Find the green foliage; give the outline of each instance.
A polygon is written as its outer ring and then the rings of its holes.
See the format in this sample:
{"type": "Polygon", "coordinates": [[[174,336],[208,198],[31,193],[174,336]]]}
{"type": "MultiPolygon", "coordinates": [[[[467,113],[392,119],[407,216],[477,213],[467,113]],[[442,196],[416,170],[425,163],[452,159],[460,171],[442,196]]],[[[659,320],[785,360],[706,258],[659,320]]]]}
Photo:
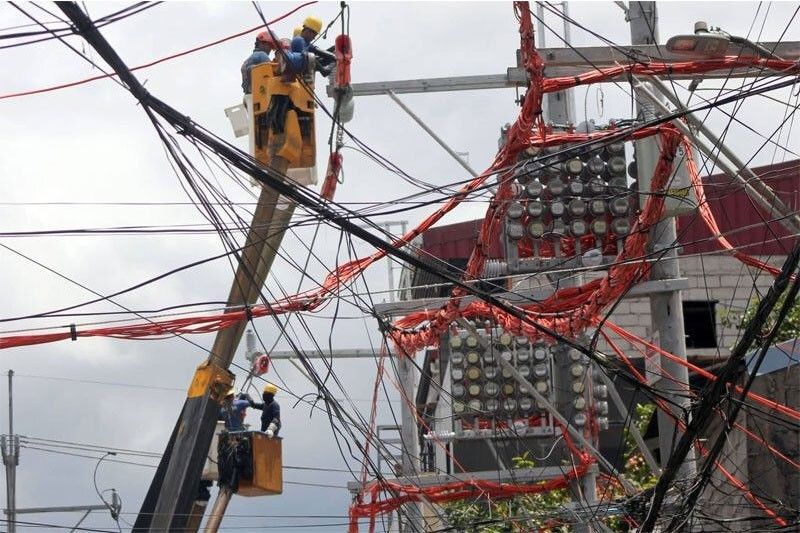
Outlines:
{"type": "MultiPolygon", "coordinates": [[[[559,533],[572,531],[571,527],[552,522],[553,517],[558,515],[564,504],[570,501],[570,493],[566,488],[542,493],[525,495],[499,501],[488,501],[484,499],[447,503],[443,508],[449,524],[457,530],[470,533],[509,533],[535,530],[545,532],[559,533]]],[[[653,487],[657,481],[648,468],[630,433],[626,431],[624,440],[625,454],[625,477],[635,486],[641,490],[653,487]]],[[[636,406],[634,423],[642,434],[655,410],[655,405],[650,404],[636,406]]],[[[534,468],[535,464],[527,451],[521,456],[513,458],[513,468],[518,469],[534,468]]],[[[610,517],[604,522],[613,531],[624,532],[629,531],[629,526],[625,521],[617,517],[610,517]]],[[[608,490],[599,491],[606,500],[620,499],[625,496],[621,488],[612,485],[608,490]]]]}
{"type": "MultiPolygon", "coordinates": [[[[800,306],[797,298],[793,303],[791,308],[784,321],[779,327],[775,342],[779,342],[794,339],[800,337],[800,306]]],[[[722,324],[726,326],[731,326],[741,330],[753,319],[761,299],[755,296],[750,302],[744,312],[740,313],[731,312],[722,317],[722,324]]],[[[762,328],[763,333],[769,331],[774,327],[779,312],[785,302],[786,292],[778,301],[768,319],[762,328]]]]}

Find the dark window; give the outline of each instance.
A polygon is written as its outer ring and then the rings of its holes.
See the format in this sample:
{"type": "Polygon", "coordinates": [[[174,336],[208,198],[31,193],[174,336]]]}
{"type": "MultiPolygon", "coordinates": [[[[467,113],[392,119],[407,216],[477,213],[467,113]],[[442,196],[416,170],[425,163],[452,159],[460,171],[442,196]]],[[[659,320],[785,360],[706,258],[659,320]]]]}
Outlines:
{"type": "Polygon", "coordinates": [[[715,308],[717,301],[683,301],[684,321],[687,348],[717,348],[716,319],[716,312],[715,308]]]}

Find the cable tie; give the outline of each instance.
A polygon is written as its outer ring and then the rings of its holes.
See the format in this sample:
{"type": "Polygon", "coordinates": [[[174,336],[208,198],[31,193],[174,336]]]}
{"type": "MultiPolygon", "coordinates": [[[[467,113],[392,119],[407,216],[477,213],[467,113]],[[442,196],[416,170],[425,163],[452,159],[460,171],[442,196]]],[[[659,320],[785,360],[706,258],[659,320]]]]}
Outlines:
{"type": "Polygon", "coordinates": [[[253,318],[253,315],[251,307],[248,305],[246,305],[244,310],[248,321],[252,322],[253,318]]]}
{"type": "Polygon", "coordinates": [[[72,341],[76,341],[77,339],[77,333],[76,326],[74,323],[69,325],[70,333],[70,337],[72,341]]]}

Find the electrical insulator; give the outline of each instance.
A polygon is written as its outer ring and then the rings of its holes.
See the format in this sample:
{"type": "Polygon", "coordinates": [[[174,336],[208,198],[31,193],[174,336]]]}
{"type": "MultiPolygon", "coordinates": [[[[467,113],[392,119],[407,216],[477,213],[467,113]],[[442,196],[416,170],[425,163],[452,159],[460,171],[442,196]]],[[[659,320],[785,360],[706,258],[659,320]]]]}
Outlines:
{"type": "Polygon", "coordinates": [[[469,380],[474,380],[472,381],[479,379],[481,375],[481,371],[480,368],[476,367],[469,367],[466,372],[466,375],[469,380]]]}
{"type": "Polygon", "coordinates": [[[577,363],[572,365],[571,364],[570,371],[571,375],[576,378],[583,376],[585,369],[583,365],[577,363]]]}
{"type": "Polygon", "coordinates": [[[468,406],[471,410],[476,411],[482,411],[482,406],[483,408],[481,401],[477,399],[473,399],[468,402],[468,406]]]}
{"type": "Polygon", "coordinates": [[[493,398],[489,398],[491,399],[487,399],[485,403],[487,411],[492,413],[496,412],[499,408],[499,401],[493,398]]]}
{"type": "Polygon", "coordinates": [[[517,402],[515,399],[511,398],[506,398],[503,402],[503,406],[504,410],[508,413],[513,413],[517,408],[517,402]]]}
{"type": "Polygon", "coordinates": [[[613,156],[608,160],[606,168],[610,176],[620,176],[624,177],[627,169],[627,165],[624,157],[620,156],[613,156]]]}
{"type": "Polygon", "coordinates": [[[515,220],[521,218],[524,213],[524,207],[518,202],[513,202],[508,206],[507,214],[508,218],[515,220]]]}
{"type": "Polygon", "coordinates": [[[513,338],[511,334],[507,332],[505,332],[500,335],[499,340],[500,345],[506,347],[510,346],[513,340],[513,338]]]}
{"type": "Polygon", "coordinates": [[[581,196],[584,192],[585,186],[583,182],[576,179],[572,180],[568,183],[568,191],[570,195],[577,196],[581,196]]]}
{"type": "Polygon", "coordinates": [[[600,199],[595,199],[590,201],[589,206],[589,210],[592,216],[601,216],[605,214],[606,210],[606,204],[604,200],[600,199]]]}
{"type": "Polygon", "coordinates": [[[460,336],[451,336],[450,339],[449,343],[451,348],[455,350],[459,349],[460,348],[462,344],[462,340],[460,336]]]}
{"type": "Polygon", "coordinates": [[[493,363],[495,360],[495,352],[491,350],[484,353],[483,359],[485,363],[493,363]]]}
{"type": "Polygon", "coordinates": [[[627,179],[624,175],[614,177],[609,180],[608,185],[611,193],[617,195],[624,194],[629,192],[627,179]]]}
{"type": "Polygon", "coordinates": [[[581,219],[571,220],[569,227],[570,232],[573,236],[578,237],[582,237],[588,233],[588,224],[583,220],[581,219]]]}
{"type": "Polygon", "coordinates": [[[568,356],[571,361],[576,362],[580,361],[581,359],[581,353],[578,349],[574,348],[569,348],[568,351],[568,356]]]}
{"type": "Polygon", "coordinates": [[[464,377],[464,373],[463,369],[457,368],[452,368],[451,373],[452,379],[456,381],[461,381],[464,377]]]}
{"type": "Polygon", "coordinates": [[[576,157],[567,161],[565,164],[565,170],[570,174],[574,176],[579,176],[583,169],[583,163],[580,158],[576,157]]]}
{"type": "Polygon", "coordinates": [[[518,350],[517,355],[517,361],[521,363],[524,363],[530,360],[530,352],[527,350],[518,350]]]}
{"type": "Polygon", "coordinates": [[[474,351],[471,351],[467,353],[466,359],[469,364],[473,364],[473,365],[478,363],[480,359],[480,356],[478,352],[474,351]]]}
{"type": "Polygon", "coordinates": [[[539,381],[534,384],[537,391],[538,392],[543,395],[548,393],[549,387],[547,382],[545,381],[539,381]]]}
{"type": "Polygon", "coordinates": [[[581,217],[585,215],[587,207],[585,202],[579,198],[574,198],[569,202],[568,207],[569,212],[572,217],[581,217]]]}
{"type": "Polygon", "coordinates": [[[493,366],[486,366],[484,369],[484,374],[487,379],[493,379],[497,376],[498,370],[497,372],[497,367],[493,366]]]}
{"type": "Polygon", "coordinates": [[[509,396],[513,395],[515,391],[515,386],[511,383],[505,383],[502,387],[503,394],[507,396],[509,396]]]}
{"type": "Polygon", "coordinates": [[[452,364],[455,365],[459,365],[463,364],[464,360],[464,355],[460,352],[452,352],[451,355],[450,359],[452,364]]]}
{"type": "Polygon", "coordinates": [[[628,219],[624,218],[619,218],[612,221],[611,227],[614,234],[621,237],[629,234],[631,229],[631,225],[628,219]]]}
{"type": "Polygon", "coordinates": [[[542,184],[538,181],[532,180],[534,181],[529,181],[526,185],[526,194],[532,198],[537,198],[543,193],[543,188],[542,184]]]}
{"type": "Polygon", "coordinates": [[[565,185],[563,181],[559,177],[555,177],[549,181],[548,185],[548,189],[550,193],[554,196],[558,196],[562,195],[565,189],[565,185]]]}
{"type": "Polygon", "coordinates": [[[600,195],[604,193],[606,189],[606,185],[604,180],[602,178],[595,176],[589,182],[588,186],[590,194],[596,195],[600,195]]]}
{"type": "Polygon", "coordinates": [[[608,415],[609,411],[609,406],[608,402],[604,401],[600,401],[596,403],[597,411],[600,415],[604,415],[602,416],[608,415]]]}
{"type": "Polygon", "coordinates": [[[515,223],[508,223],[506,226],[506,232],[509,237],[513,240],[517,240],[521,239],[524,235],[524,228],[521,224],[515,223]]]}
{"type": "Polygon", "coordinates": [[[544,212],[544,204],[539,201],[529,201],[526,208],[528,213],[532,217],[541,217],[544,212]]]}
{"type": "Polygon", "coordinates": [[[601,430],[608,430],[609,428],[609,419],[606,417],[598,417],[597,420],[598,428],[601,430]]]}
{"type": "Polygon", "coordinates": [[[625,216],[628,214],[630,207],[629,201],[627,197],[620,198],[616,198],[610,202],[609,207],[611,212],[616,216],[620,217],[625,216]]]}
{"type": "Polygon", "coordinates": [[[481,391],[481,387],[478,385],[473,383],[468,386],[467,390],[469,394],[469,395],[474,397],[479,395],[481,391]]]}
{"type": "Polygon", "coordinates": [[[595,397],[600,399],[604,399],[608,397],[608,389],[606,385],[604,384],[597,384],[594,388],[594,393],[595,397]]]}
{"type": "Polygon", "coordinates": [[[585,387],[583,381],[573,381],[571,387],[573,393],[578,394],[583,394],[585,387]]]}
{"type": "Polygon", "coordinates": [[[544,234],[546,229],[544,223],[539,221],[533,221],[528,224],[528,232],[532,237],[537,239],[541,238],[544,234]]]}
{"type": "Polygon", "coordinates": [[[476,336],[474,335],[469,335],[466,339],[466,345],[471,348],[474,348],[478,346],[478,340],[476,336]]]}
{"type": "Polygon", "coordinates": [[[582,396],[577,396],[573,401],[573,405],[575,409],[581,411],[585,409],[586,405],[586,401],[584,397],[582,396]]]}
{"type": "Polygon", "coordinates": [[[519,365],[517,369],[518,373],[523,377],[526,378],[530,376],[531,370],[529,366],[525,365],[519,365]]]}
{"type": "Polygon", "coordinates": [[[519,406],[520,410],[526,412],[531,410],[533,406],[533,403],[531,399],[527,397],[524,397],[519,400],[519,406]]]}
{"type": "Polygon", "coordinates": [[[603,173],[605,169],[605,164],[603,160],[597,156],[593,156],[587,163],[587,167],[590,173],[595,176],[599,175],[603,173]]]}
{"type": "Polygon", "coordinates": [[[591,229],[593,234],[601,236],[606,234],[608,230],[608,223],[604,220],[594,220],[591,224],[591,229]]]}
{"type": "Polygon", "coordinates": [[[535,361],[544,361],[547,357],[548,353],[547,352],[547,348],[541,345],[537,345],[534,349],[533,355],[535,361]]]}
{"type": "Polygon", "coordinates": [[[484,387],[484,391],[487,396],[496,396],[500,393],[500,389],[496,382],[487,382],[484,387]]]}
{"type": "Polygon", "coordinates": [[[584,426],[586,422],[586,418],[585,414],[581,413],[577,413],[573,418],[573,422],[575,426],[582,427],[584,426]]]}
{"type": "Polygon", "coordinates": [[[534,366],[534,376],[537,378],[542,379],[546,378],[548,374],[548,370],[546,365],[540,364],[534,366]]]}
{"type": "Polygon", "coordinates": [[[462,397],[465,395],[466,391],[465,387],[461,384],[454,384],[452,387],[452,395],[455,397],[462,397]]]}
{"type": "Polygon", "coordinates": [[[567,229],[566,225],[563,220],[557,219],[553,221],[552,233],[557,236],[561,236],[566,234],[567,229]]]}
{"type": "Polygon", "coordinates": [[[563,202],[559,201],[553,201],[550,207],[550,212],[553,217],[560,217],[564,215],[565,211],[565,206],[563,202]]]}

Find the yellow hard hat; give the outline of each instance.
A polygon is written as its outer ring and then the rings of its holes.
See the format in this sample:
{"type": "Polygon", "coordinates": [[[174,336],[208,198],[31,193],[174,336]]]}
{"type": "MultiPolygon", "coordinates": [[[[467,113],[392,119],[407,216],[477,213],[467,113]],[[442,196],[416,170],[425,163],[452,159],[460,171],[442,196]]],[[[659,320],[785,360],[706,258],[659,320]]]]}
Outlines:
{"type": "Polygon", "coordinates": [[[278,389],[275,385],[271,383],[268,383],[264,386],[263,393],[268,394],[273,394],[273,395],[277,393],[278,389]]]}
{"type": "Polygon", "coordinates": [[[226,397],[235,395],[235,388],[232,387],[227,391],[226,396],[226,397]]]}
{"type": "Polygon", "coordinates": [[[312,16],[308,16],[303,22],[303,27],[308,28],[312,30],[316,33],[319,33],[322,29],[322,19],[312,16]]]}
{"type": "Polygon", "coordinates": [[[294,28],[293,33],[293,37],[295,37],[299,36],[303,29],[303,26],[298,26],[294,28]]]}

